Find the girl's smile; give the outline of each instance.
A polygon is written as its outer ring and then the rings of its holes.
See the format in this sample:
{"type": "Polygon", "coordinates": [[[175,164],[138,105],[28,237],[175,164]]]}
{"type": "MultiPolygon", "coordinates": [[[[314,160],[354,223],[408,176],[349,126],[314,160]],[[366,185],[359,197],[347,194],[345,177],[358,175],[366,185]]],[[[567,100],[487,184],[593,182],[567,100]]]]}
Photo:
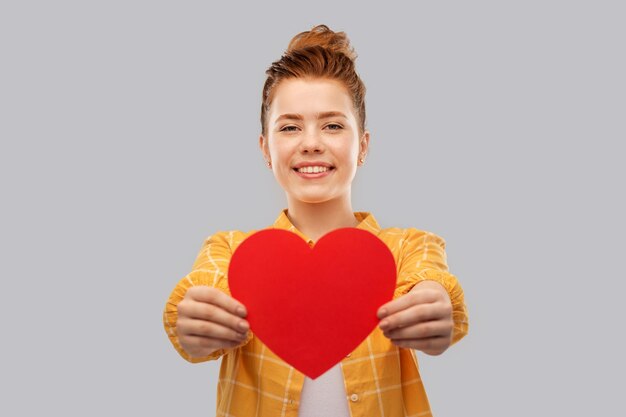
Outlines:
{"type": "Polygon", "coordinates": [[[298,163],[293,169],[297,174],[303,178],[307,179],[311,179],[322,178],[327,176],[331,174],[334,167],[328,163],[315,161],[308,162],[298,163]]]}

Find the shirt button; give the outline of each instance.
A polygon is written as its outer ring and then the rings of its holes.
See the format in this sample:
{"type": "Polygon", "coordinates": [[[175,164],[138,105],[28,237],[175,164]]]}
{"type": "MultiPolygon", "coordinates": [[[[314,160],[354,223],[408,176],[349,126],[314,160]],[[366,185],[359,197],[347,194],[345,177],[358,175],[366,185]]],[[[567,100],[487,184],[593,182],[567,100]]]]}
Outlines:
{"type": "Polygon", "coordinates": [[[353,394],[350,396],[350,400],[353,402],[354,402],[358,401],[359,397],[357,394],[353,394]]]}

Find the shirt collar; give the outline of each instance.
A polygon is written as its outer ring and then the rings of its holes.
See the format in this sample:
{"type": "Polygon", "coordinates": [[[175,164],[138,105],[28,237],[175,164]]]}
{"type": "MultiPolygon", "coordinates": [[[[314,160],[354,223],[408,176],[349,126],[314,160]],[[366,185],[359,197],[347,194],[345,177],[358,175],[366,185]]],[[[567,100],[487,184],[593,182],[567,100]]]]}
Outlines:
{"type": "MultiPolygon", "coordinates": [[[[372,214],[368,212],[354,212],[355,217],[359,223],[356,228],[368,231],[377,236],[380,232],[381,228],[372,214]]],[[[283,209],[274,223],[272,228],[287,230],[295,233],[310,244],[314,242],[306,236],[294,226],[287,215],[287,209],[283,209]]]]}

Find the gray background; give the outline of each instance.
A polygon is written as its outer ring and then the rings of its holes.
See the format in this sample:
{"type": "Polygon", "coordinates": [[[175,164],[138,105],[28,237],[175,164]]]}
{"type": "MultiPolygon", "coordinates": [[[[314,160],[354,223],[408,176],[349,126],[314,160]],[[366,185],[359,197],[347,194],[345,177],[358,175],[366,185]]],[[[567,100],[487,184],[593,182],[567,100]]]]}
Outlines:
{"type": "Polygon", "coordinates": [[[383,226],[419,227],[446,238],[449,264],[464,286],[472,324],[467,338],[440,357],[421,357],[421,371],[436,416],[623,415],[623,317],[624,267],[619,260],[625,248],[623,147],[626,109],[625,6],[620,1],[425,1],[366,6],[359,2],[255,2],[220,5],[201,2],[127,1],[3,1],[0,6],[0,129],[2,337],[0,348],[2,406],[12,415],[31,416],[52,413],[66,416],[151,415],[214,415],[218,363],[189,365],[176,354],[162,330],[161,313],[170,290],[189,270],[204,238],[217,230],[261,228],[271,224],[286,201],[258,151],[260,97],[266,67],[281,55],[292,36],[321,22],[347,33],[360,56],[356,66],[367,86],[368,127],[372,134],[370,156],[354,182],[354,209],[372,211],[383,226]]]}

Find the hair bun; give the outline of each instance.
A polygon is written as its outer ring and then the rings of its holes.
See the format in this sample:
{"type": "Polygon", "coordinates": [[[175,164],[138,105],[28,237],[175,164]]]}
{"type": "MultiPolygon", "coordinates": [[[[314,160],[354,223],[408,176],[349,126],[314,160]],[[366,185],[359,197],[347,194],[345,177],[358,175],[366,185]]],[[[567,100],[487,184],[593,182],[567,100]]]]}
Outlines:
{"type": "Polygon", "coordinates": [[[357,55],[348,38],[345,32],[335,32],[328,28],[328,26],[322,24],[315,26],[309,31],[302,32],[293,37],[288,46],[287,53],[300,49],[311,47],[319,46],[334,52],[342,53],[355,62],[357,55]]]}

